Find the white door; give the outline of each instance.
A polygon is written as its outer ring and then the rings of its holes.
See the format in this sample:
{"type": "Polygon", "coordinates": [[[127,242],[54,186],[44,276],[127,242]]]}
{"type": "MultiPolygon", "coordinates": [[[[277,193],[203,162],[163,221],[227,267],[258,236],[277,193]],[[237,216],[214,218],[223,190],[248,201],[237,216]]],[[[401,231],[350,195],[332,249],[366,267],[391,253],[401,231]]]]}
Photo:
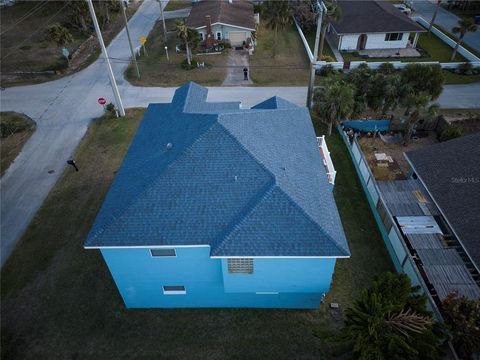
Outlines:
{"type": "Polygon", "coordinates": [[[244,41],[246,41],[246,32],[229,32],[229,39],[231,46],[242,46],[244,41]]]}

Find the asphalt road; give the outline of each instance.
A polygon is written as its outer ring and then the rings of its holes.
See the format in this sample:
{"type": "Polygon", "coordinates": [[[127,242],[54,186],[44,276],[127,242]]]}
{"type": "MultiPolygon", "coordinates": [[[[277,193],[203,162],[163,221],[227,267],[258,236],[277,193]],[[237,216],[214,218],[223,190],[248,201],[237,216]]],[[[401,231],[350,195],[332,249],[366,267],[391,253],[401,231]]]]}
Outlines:
{"type": "MultiPolygon", "coordinates": [[[[98,97],[105,97],[108,102],[114,102],[103,58],[99,59],[87,68],[66,78],[42,84],[9,88],[1,92],[1,111],[15,111],[25,113],[37,122],[37,129],[26,144],[19,155],[0,180],[1,192],[1,266],[5,262],[17,242],[61,174],[68,159],[72,158],[76,148],[86,131],[91,119],[102,115],[102,108],[97,102],[98,97]]],[[[307,91],[306,87],[211,87],[209,91],[208,101],[241,101],[243,107],[248,108],[270,97],[277,95],[300,106],[304,106],[307,91]]],[[[128,61],[114,61],[112,65],[125,107],[144,107],[153,102],[171,102],[175,88],[135,87],[129,84],[123,77],[123,73],[128,65],[128,61]]],[[[470,85],[447,85],[439,100],[440,106],[448,108],[480,108],[479,96],[480,83],[470,85]]],[[[145,1],[129,22],[132,38],[137,39],[148,34],[159,16],[158,2],[145,1]]],[[[109,56],[115,59],[128,59],[130,55],[125,31],[122,31],[111,43],[108,48],[109,56]]],[[[166,13],[167,18],[178,16],[178,12],[166,13]]],[[[182,16],[186,12],[181,10],[182,16]]]]}

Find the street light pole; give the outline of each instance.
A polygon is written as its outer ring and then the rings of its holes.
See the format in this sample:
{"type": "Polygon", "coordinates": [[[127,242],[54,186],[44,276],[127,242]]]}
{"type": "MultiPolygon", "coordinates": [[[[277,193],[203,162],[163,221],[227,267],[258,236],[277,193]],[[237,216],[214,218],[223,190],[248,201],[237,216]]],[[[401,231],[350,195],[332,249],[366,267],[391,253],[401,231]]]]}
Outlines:
{"type": "Polygon", "coordinates": [[[319,45],[320,34],[322,25],[322,21],[324,10],[324,6],[325,6],[321,0],[318,0],[317,3],[318,10],[317,25],[314,50],[313,58],[310,65],[310,73],[309,84],[307,94],[307,100],[306,104],[309,109],[313,108],[312,107],[312,101],[314,88],[315,76],[315,65],[317,60],[319,45]]]}
{"type": "Polygon", "coordinates": [[[167,44],[167,34],[165,21],[163,8],[161,0],[158,0],[160,8],[161,17],[162,17],[163,26],[164,38],[165,44],[167,44]]]}
{"type": "Polygon", "coordinates": [[[127,0],[121,1],[123,0],[119,0],[121,3],[122,10],[125,23],[125,27],[131,52],[133,61],[136,69],[137,77],[140,78],[140,74],[138,65],[133,47],[129,29],[127,16],[126,13],[126,8],[128,4],[127,0]]]}
{"type": "Polygon", "coordinates": [[[103,55],[106,61],[109,76],[116,103],[120,116],[125,116],[125,112],[118,88],[116,83],[107,52],[96,16],[92,0],[86,0],[88,5],[97,36],[101,49],[103,55]]]}

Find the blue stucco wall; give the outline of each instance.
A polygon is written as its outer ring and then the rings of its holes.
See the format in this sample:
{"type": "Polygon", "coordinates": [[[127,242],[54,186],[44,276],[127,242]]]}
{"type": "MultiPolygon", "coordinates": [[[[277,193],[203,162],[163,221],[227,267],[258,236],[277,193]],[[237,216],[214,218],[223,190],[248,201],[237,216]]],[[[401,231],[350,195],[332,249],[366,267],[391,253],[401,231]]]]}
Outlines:
{"type": "Polygon", "coordinates": [[[270,308],[318,308],[323,294],[328,291],[335,263],[334,258],[316,259],[254,259],[254,274],[229,274],[226,268],[226,259],[210,259],[210,247],[193,247],[189,248],[176,248],[177,257],[151,257],[148,248],[100,249],[126,306],[130,308],[235,307],[270,308]],[[164,295],[162,285],[183,285],[186,289],[186,295],[164,295]],[[256,294],[256,292],[278,292],[278,294],[256,294]]]}

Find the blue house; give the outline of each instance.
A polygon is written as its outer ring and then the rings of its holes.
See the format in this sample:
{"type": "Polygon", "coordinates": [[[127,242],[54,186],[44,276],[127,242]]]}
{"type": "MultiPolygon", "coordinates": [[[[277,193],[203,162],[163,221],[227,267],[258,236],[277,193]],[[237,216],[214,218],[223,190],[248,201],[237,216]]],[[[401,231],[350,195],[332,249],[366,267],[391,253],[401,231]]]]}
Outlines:
{"type": "Polygon", "coordinates": [[[177,90],[171,104],[150,104],[85,243],[85,249],[99,249],[112,275],[126,306],[132,308],[231,307],[278,308],[318,308],[323,295],[329,290],[336,259],[349,257],[350,253],[333,196],[333,186],[326,170],[330,161],[325,147],[319,148],[308,110],[275,97],[248,109],[241,109],[239,102],[207,103],[207,89],[189,82],[177,90]]]}

